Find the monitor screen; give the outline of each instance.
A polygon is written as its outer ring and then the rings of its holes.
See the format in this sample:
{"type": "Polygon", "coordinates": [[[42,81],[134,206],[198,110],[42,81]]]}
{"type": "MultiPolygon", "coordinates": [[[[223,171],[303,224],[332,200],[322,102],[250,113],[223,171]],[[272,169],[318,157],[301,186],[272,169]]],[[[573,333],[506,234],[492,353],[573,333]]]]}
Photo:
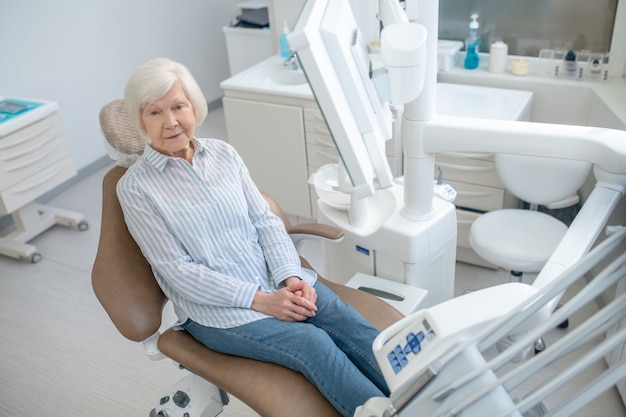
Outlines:
{"type": "Polygon", "coordinates": [[[295,51],[320,109],[324,117],[353,187],[352,193],[359,199],[373,195],[377,182],[379,187],[386,188],[393,185],[393,177],[385,156],[385,141],[391,138],[392,117],[388,105],[381,103],[371,80],[371,65],[365,42],[353,15],[348,0],[307,0],[295,26],[288,38],[291,49],[295,51]]]}

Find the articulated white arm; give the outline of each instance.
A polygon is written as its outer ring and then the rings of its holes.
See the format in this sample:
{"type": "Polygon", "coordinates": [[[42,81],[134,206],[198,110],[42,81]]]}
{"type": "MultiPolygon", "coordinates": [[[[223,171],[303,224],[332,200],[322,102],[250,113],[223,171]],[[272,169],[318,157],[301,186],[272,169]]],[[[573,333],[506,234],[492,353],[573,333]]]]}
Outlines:
{"type": "Polygon", "coordinates": [[[426,124],[421,151],[431,154],[442,152],[484,152],[507,153],[586,161],[593,163],[597,170],[601,170],[599,181],[614,182],[626,187],[626,135],[626,131],[591,127],[501,120],[482,120],[478,119],[446,116],[439,116],[426,124]]]}
{"type": "Polygon", "coordinates": [[[381,20],[384,26],[388,26],[393,24],[402,23],[407,23],[410,21],[404,11],[397,0],[378,0],[378,14],[379,20],[381,20]]]}

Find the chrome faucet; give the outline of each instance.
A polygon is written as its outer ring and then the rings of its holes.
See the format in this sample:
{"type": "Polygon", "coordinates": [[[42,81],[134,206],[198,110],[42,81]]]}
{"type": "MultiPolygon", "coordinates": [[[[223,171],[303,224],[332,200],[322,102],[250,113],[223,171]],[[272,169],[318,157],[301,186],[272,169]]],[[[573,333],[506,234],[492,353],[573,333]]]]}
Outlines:
{"type": "Polygon", "coordinates": [[[288,58],[287,57],[283,63],[284,66],[289,67],[294,71],[299,69],[299,62],[295,52],[291,52],[288,58]]]}

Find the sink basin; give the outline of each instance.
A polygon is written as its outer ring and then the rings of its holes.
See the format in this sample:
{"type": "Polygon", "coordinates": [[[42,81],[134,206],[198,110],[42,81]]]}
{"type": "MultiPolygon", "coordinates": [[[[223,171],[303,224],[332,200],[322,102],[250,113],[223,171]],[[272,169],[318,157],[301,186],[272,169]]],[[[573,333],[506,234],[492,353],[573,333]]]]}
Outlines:
{"type": "Polygon", "coordinates": [[[278,85],[295,85],[306,84],[307,81],[302,70],[295,70],[282,64],[278,65],[269,65],[256,68],[247,74],[251,81],[259,83],[278,85]]]}
{"type": "Polygon", "coordinates": [[[227,95],[245,93],[254,93],[276,95],[307,99],[312,99],[313,95],[302,69],[295,70],[290,66],[283,65],[284,59],[277,55],[275,55],[241,72],[222,82],[220,85],[227,95]]]}

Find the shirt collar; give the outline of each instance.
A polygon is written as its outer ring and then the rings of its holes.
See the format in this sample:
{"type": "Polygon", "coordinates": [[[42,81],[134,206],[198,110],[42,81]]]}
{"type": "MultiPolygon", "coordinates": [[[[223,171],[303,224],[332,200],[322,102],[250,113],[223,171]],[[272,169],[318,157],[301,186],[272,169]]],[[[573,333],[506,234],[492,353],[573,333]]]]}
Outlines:
{"type": "MultiPolygon", "coordinates": [[[[169,160],[180,159],[176,157],[171,157],[163,154],[157,151],[148,144],[147,144],[144,150],[144,159],[152,165],[159,171],[163,171],[169,160]]],[[[194,156],[199,152],[203,151],[203,146],[197,138],[194,137],[190,140],[194,147],[194,156]]]]}

